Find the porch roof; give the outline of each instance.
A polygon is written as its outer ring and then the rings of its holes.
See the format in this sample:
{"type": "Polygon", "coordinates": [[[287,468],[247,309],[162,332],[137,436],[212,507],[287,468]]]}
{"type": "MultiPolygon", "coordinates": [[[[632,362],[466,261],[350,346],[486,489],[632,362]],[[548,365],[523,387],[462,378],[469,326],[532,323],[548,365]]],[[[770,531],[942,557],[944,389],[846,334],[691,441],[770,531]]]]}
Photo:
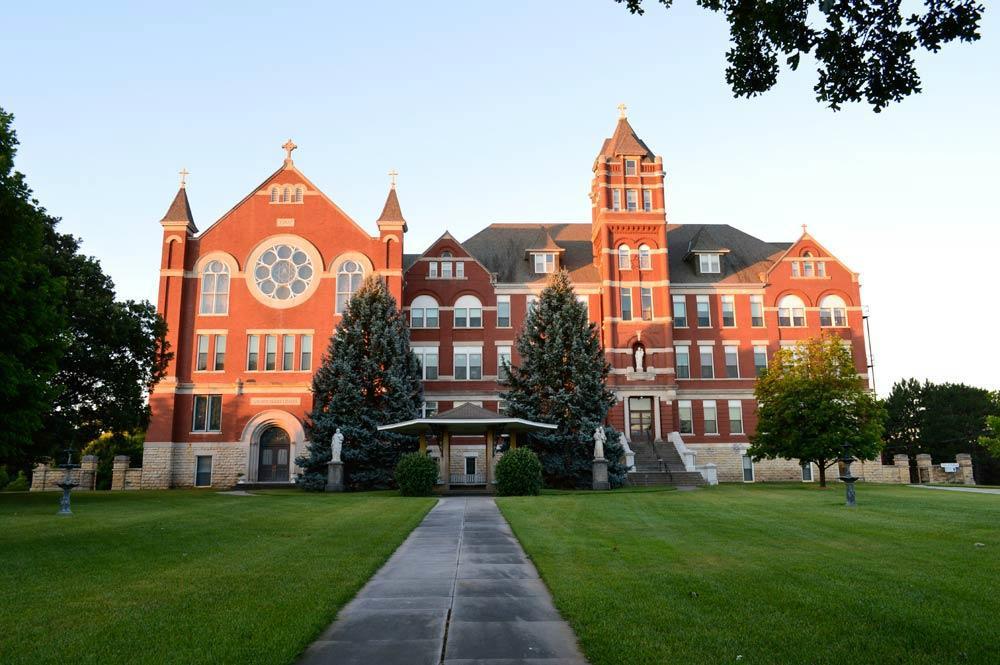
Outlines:
{"type": "Polygon", "coordinates": [[[495,412],[467,403],[458,407],[427,418],[421,418],[380,426],[377,430],[411,434],[446,432],[451,434],[466,435],[482,434],[490,430],[508,432],[526,432],[558,429],[556,425],[502,416],[495,412]]]}

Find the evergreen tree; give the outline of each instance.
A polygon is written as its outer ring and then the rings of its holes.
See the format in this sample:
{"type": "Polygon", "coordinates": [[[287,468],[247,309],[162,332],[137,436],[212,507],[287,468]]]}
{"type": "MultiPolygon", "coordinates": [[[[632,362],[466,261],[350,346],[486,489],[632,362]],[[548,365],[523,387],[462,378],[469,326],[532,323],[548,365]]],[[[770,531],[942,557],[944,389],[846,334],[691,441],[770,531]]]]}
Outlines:
{"type": "Polygon", "coordinates": [[[412,436],[377,432],[377,426],[418,417],[422,403],[421,371],[416,356],[409,350],[409,328],[394,299],[380,279],[370,276],[351,299],[312,383],[313,407],[307,418],[308,454],[295,460],[305,471],[300,480],[306,489],[321,489],[325,483],[326,465],[330,459],[330,440],[338,427],[344,436],[342,455],[346,484],[353,489],[384,488],[392,486],[394,469],[401,456],[416,449],[416,439],[412,436]]]}
{"type": "Polygon", "coordinates": [[[605,386],[610,367],[605,360],[596,328],[588,319],[586,306],[577,301],[567,273],[561,271],[554,274],[527,317],[516,343],[521,365],[507,367],[506,377],[502,384],[507,390],[502,394],[510,416],[559,425],[556,431],[529,434],[527,444],[540,458],[546,483],[554,487],[570,487],[590,486],[592,480],[593,434],[597,427],[604,425],[606,437],[605,455],[608,460],[609,479],[613,487],[622,485],[627,471],[622,459],[624,450],[614,429],[604,424],[608,411],[615,402],[614,396],[605,386]]]}

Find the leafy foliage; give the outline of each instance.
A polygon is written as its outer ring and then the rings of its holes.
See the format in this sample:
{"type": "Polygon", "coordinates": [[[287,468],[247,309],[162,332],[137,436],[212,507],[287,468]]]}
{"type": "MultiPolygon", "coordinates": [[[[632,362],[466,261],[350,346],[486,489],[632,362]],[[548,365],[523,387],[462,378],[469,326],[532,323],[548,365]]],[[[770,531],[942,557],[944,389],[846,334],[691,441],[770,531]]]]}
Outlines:
{"type": "Polygon", "coordinates": [[[30,488],[30,484],[24,471],[19,471],[17,477],[12,481],[8,483],[4,490],[9,492],[22,491],[28,491],[30,488]]]}
{"type": "Polygon", "coordinates": [[[330,456],[330,441],[337,428],[341,429],[344,439],[342,454],[346,485],[352,489],[385,488],[393,485],[393,470],[401,455],[416,448],[416,439],[411,436],[376,431],[378,426],[417,417],[422,403],[422,388],[418,361],[409,349],[409,329],[393,298],[382,281],[373,276],[368,278],[350,301],[312,383],[313,407],[307,421],[308,454],[295,460],[304,470],[302,481],[309,482],[309,475],[325,475],[330,456]]]}
{"type": "Polygon", "coordinates": [[[605,360],[596,329],[588,320],[586,307],[577,301],[567,273],[561,271],[553,275],[533,309],[529,312],[516,343],[521,362],[520,366],[509,366],[502,384],[506,389],[501,398],[506,400],[508,415],[558,425],[555,431],[529,434],[527,445],[539,456],[546,484],[557,487],[590,487],[592,474],[593,434],[597,427],[604,426],[607,440],[605,447],[610,482],[613,487],[622,485],[627,471],[622,460],[624,452],[614,428],[602,425],[615,398],[605,386],[610,367],[605,360]]]}
{"type": "Polygon", "coordinates": [[[540,494],[542,482],[542,466],[536,454],[528,448],[519,448],[506,452],[496,463],[496,491],[499,496],[531,496],[540,494]]]}
{"type": "Polygon", "coordinates": [[[825,486],[827,468],[843,455],[845,445],[850,446],[850,454],[856,459],[873,459],[880,451],[884,417],[883,409],[866,388],[859,377],[849,350],[843,345],[840,337],[832,334],[806,340],[795,347],[778,350],[768,368],[757,380],[755,394],[758,404],[758,424],[748,452],[755,460],[781,458],[815,463],[820,468],[820,486],[825,486]]]}
{"type": "Polygon", "coordinates": [[[82,451],[82,455],[93,455],[98,458],[96,487],[100,490],[110,489],[111,485],[114,457],[124,454],[130,458],[130,464],[141,460],[145,436],[145,432],[141,430],[132,433],[118,432],[106,432],[89,442],[82,451]]]}
{"type": "Polygon", "coordinates": [[[979,437],[980,444],[995,458],[1000,458],[1000,416],[992,416],[987,416],[987,433],[979,437]]]}
{"type": "MultiPolygon", "coordinates": [[[[797,69],[803,56],[811,56],[817,63],[818,80],[814,87],[818,99],[837,111],[843,103],[865,100],[876,112],[922,89],[913,54],[920,48],[935,53],[945,44],[954,41],[971,42],[980,39],[979,26],[985,7],[975,0],[924,0],[924,11],[904,15],[900,0],[780,0],[765,2],[746,0],[697,0],[697,4],[711,11],[724,14],[730,28],[731,48],[727,54],[726,79],[737,97],[753,97],[769,90],[776,84],[780,69],[779,56],[791,70],[797,69]]],[[[642,0],[614,0],[625,5],[632,14],[643,14],[642,0]]],[[[670,7],[674,0],[658,0],[663,6],[670,7]]]]}
{"type": "Polygon", "coordinates": [[[10,480],[8,473],[4,465],[0,465],[0,492],[9,484],[10,480]]]}
{"type": "Polygon", "coordinates": [[[394,477],[401,494],[405,496],[430,496],[433,492],[433,488],[437,480],[440,469],[437,462],[425,454],[415,452],[402,455],[395,468],[394,477]]]}
{"type": "Polygon", "coordinates": [[[911,378],[899,381],[893,385],[892,389],[884,404],[887,413],[884,436],[886,453],[895,454],[906,454],[911,457],[923,452],[922,432],[925,418],[925,408],[923,404],[923,395],[924,387],[916,380],[911,378]]]}

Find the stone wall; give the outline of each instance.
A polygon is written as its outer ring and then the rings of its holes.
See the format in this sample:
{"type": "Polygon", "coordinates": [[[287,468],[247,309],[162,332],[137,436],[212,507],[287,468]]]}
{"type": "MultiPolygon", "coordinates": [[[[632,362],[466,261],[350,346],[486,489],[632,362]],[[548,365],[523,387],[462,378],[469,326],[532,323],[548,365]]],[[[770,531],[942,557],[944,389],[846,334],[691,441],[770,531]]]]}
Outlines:
{"type": "Polygon", "coordinates": [[[241,477],[247,477],[248,446],[239,442],[205,443],[148,443],[144,445],[141,484],[142,489],[160,489],[188,487],[194,487],[196,462],[197,456],[208,456],[212,458],[212,472],[211,487],[226,488],[235,486],[241,477]]]}
{"type": "MultiPolygon", "coordinates": [[[[40,463],[33,469],[30,491],[63,491],[57,484],[65,478],[66,474],[64,469],[49,465],[40,463]]],[[[77,484],[73,491],[88,491],[96,489],[97,472],[97,458],[91,454],[82,458],[79,468],[71,470],[70,475],[71,480],[77,484]]]]}
{"type": "Polygon", "coordinates": [[[138,490],[142,488],[143,468],[130,468],[130,456],[120,455],[114,458],[113,463],[111,490],[115,491],[128,490],[138,490]]]}

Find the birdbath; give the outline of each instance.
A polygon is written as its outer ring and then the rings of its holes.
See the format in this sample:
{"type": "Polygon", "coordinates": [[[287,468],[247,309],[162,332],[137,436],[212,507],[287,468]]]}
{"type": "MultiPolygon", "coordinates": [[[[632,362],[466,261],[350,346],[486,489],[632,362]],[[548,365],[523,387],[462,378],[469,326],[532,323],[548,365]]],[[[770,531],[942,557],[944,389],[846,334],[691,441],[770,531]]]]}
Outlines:
{"type": "Polygon", "coordinates": [[[65,470],[65,476],[63,480],[56,485],[63,490],[63,494],[60,500],[60,508],[57,514],[61,516],[72,516],[70,494],[72,489],[80,484],[73,481],[71,477],[71,471],[81,465],[72,464],[72,449],[70,448],[65,451],[67,454],[67,461],[59,466],[65,470]]]}
{"type": "Polygon", "coordinates": [[[859,479],[851,474],[851,465],[853,458],[850,453],[850,445],[844,444],[844,455],[841,460],[844,464],[844,468],[843,475],[840,476],[840,480],[845,483],[846,499],[846,505],[849,507],[856,507],[855,482],[859,479]]]}

